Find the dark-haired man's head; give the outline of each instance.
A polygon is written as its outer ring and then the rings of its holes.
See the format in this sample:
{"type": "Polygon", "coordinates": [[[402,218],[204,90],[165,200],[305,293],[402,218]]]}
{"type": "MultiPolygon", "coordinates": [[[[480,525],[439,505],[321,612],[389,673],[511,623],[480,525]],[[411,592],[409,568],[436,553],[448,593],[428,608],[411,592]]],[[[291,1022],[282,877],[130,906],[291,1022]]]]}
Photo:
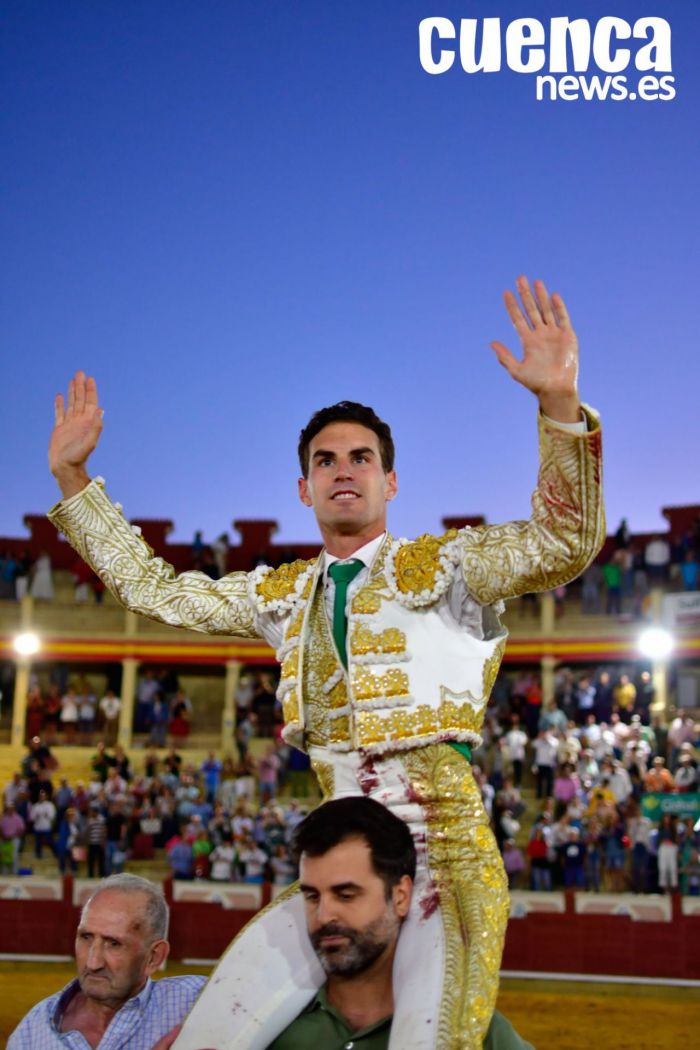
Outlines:
{"type": "Polygon", "coordinates": [[[313,508],[325,544],[330,551],[340,557],[346,556],[336,541],[342,537],[351,537],[358,541],[354,550],[385,532],[387,505],[397,493],[397,480],[393,466],[394,448],[389,427],[380,420],[372,410],[352,402],[343,402],[316,414],[302,433],[299,445],[299,454],[302,473],[298,483],[299,497],[305,506],[313,508]]]}
{"type": "Polygon", "coordinates": [[[304,899],[309,937],[327,974],[344,978],[353,977],[393,957],[401,924],[408,913],[416,864],[415,846],[407,826],[380,804],[364,797],[349,797],[327,803],[311,813],[297,828],[294,837],[294,849],[300,864],[300,884],[304,899]]]}
{"type": "Polygon", "coordinates": [[[299,434],[298,455],[303,478],[308,478],[310,459],[310,446],[312,441],[324,428],[333,423],[356,423],[369,430],[373,431],[377,438],[380,454],[381,464],[386,474],[394,469],[395,448],[389,425],[379,418],[372,408],[353,401],[342,401],[334,405],[318,410],[299,434]]]}

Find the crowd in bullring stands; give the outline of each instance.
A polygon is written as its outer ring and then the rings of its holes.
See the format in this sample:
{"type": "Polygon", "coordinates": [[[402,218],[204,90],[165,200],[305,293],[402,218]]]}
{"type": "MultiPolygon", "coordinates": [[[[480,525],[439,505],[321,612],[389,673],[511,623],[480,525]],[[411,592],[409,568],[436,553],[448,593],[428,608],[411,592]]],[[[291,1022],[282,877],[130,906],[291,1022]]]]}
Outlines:
{"type": "Polygon", "coordinates": [[[292,831],[312,802],[305,800],[311,779],[297,777],[294,788],[305,797],[304,810],[297,797],[279,801],[280,788],[287,789],[290,775],[288,748],[274,741],[257,761],[248,753],[237,762],[229,756],[221,760],[212,751],[198,766],[188,762],[173,748],[163,754],[150,747],[144,753],[135,771],[128,756],[118,745],[112,752],[100,741],[91,760],[92,776],[71,784],[61,775],[53,750],[36,738],[31,741],[21,766],[3,792],[3,815],[0,819],[0,863],[3,874],[15,873],[46,854],[54,854],[59,871],[101,876],[121,871],[127,860],[151,859],[161,849],[175,878],[208,878],[224,881],[262,882],[265,877],[282,884],[293,880],[295,874],[287,850],[292,831]]]}
{"type": "Polygon", "coordinates": [[[649,672],[630,673],[601,670],[576,674],[564,667],[558,674],[554,701],[543,705],[539,678],[534,672],[499,678],[487,716],[483,747],[473,754],[481,789],[503,856],[511,887],[538,890],[568,887],[589,890],[652,892],[679,890],[690,895],[700,895],[700,772],[700,724],[680,711],[667,725],[651,714],[654,692],[649,672]],[[534,812],[521,792],[526,777],[531,777],[535,796],[534,812]]]}
{"type": "MultiPolygon", "coordinates": [[[[700,725],[681,711],[667,725],[651,712],[655,692],[648,671],[596,669],[576,673],[564,667],[557,674],[554,701],[544,705],[537,673],[500,674],[486,717],[483,746],[473,753],[473,764],[513,888],[543,890],[569,887],[586,890],[700,893],[700,776],[700,725]]],[[[271,676],[260,671],[242,677],[237,693],[236,760],[213,753],[195,767],[173,749],[157,752],[145,735],[136,770],[123,750],[98,742],[92,761],[92,779],[71,784],[59,775],[50,738],[33,735],[22,766],[4,792],[4,812],[0,822],[0,858],[3,872],[15,871],[48,851],[55,853],[59,869],[96,875],[120,869],[127,859],[139,859],[161,849],[175,878],[287,882],[294,877],[286,846],[312,784],[306,757],[280,740],[280,713],[271,676]],[[250,740],[264,734],[268,739],[252,748],[250,740]]],[[[162,678],[146,673],[139,683],[162,682],[162,678]]]]}

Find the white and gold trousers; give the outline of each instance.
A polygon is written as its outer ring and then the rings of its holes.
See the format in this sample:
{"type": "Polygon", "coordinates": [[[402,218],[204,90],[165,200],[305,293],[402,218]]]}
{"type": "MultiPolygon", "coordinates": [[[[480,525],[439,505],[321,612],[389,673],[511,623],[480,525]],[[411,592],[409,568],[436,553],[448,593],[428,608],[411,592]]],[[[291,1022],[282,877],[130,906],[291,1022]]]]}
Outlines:
{"type": "MultiPolygon", "coordinates": [[[[439,743],[379,758],[312,747],[309,754],[326,799],[362,794],[381,803],[409,825],[417,848],[417,871],[410,913],[401,928],[394,965],[394,1013],[389,1050],[480,1050],[495,1005],[502,948],[509,911],[508,889],[502,862],[471,768],[463,756],[448,744],[439,743]]],[[[294,884],[247,925],[226,951],[174,1044],[175,1050],[235,1050],[265,1050],[307,1005],[326,978],[307,935],[303,897],[294,884]]]]}

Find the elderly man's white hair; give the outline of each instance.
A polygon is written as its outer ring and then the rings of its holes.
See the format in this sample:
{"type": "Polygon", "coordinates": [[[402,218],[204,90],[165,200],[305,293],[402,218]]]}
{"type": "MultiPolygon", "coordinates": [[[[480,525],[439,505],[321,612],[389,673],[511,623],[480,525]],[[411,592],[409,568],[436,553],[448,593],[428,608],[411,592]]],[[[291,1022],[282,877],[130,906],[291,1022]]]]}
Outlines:
{"type": "Polygon", "coordinates": [[[141,894],[146,900],[144,911],[144,916],[149,931],[155,940],[166,939],[168,930],[169,918],[169,910],[160,886],[138,875],[125,873],[112,875],[100,881],[83,907],[83,913],[89,904],[102,893],[108,891],[128,894],[141,894]]]}

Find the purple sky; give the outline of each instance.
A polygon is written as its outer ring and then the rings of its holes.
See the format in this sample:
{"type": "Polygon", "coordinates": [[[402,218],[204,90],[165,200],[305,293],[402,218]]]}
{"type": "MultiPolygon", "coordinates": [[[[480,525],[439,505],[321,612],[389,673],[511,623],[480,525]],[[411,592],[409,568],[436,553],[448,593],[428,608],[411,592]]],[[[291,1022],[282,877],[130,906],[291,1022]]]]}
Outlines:
{"type": "Polygon", "coordinates": [[[346,397],[370,403],[393,424],[401,489],[389,520],[397,535],[436,530],[443,515],[484,513],[490,522],[527,515],[536,468],[535,403],[498,365],[488,345],[492,338],[517,346],[500,297],[519,272],[542,277],[564,296],[582,344],[581,395],[601,411],[606,429],[606,484],[609,525],[626,515],[634,531],[663,527],[659,507],[700,501],[697,463],[700,374],[697,343],[699,6],[688,2],[640,3],[388,0],[273,2],[269,0],[71,0],[4,0],[2,14],[2,330],[4,390],[0,445],[5,451],[0,535],[23,535],[21,516],[49,508],[57,491],[45,465],[53,397],[78,366],[96,374],[106,411],[104,436],[92,464],[131,517],[171,517],[179,540],[201,528],[211,539],[237,518],[277,518],[282,542],[315,537],[313,517],[296,499],[298,430],[315,408],[346,397]],[[427,75],[418,64],[418,24],[423,17],[539,17],[545,24],[553,14],[584,17],[661,15],[671,21],[676,99],[666,102],[536,102],[533,75],[511,73],[427,75]]]}

